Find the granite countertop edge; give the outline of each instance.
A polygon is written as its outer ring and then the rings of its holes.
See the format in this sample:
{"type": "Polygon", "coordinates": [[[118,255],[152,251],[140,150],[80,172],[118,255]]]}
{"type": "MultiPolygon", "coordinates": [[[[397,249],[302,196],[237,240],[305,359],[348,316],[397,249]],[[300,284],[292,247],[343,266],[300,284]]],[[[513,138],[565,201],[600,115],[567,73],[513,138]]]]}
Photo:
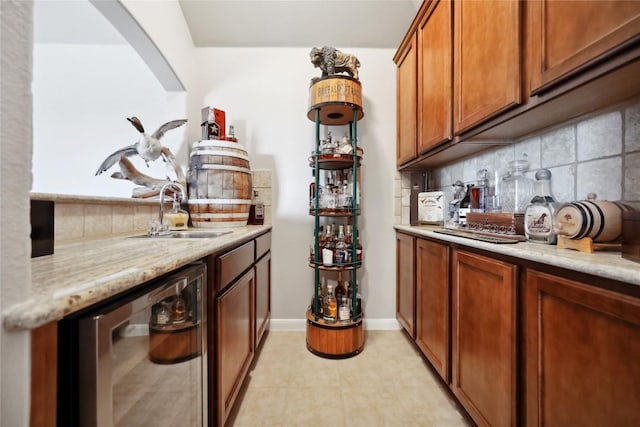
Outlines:
{"type": "Polygon", "coordinates": [[[54,254],[32,259],[31,274],[32,280],[29,298],[23,301],[12,305],[3,310],[3,324],[6,330],[34,329],[50,322],[60,320],[64,317],[157,278],[205,257],[226,250],[271,230],[271,225],[230,228],[231,233],[214,238],[176,239],[150,238],[131,238],[127,235],[59,244],[55,248],[54,254]]]}
{"type": "Polygon", "coordinates": [[[593,253],[584,253],[573,250],[559,248],[555,245],[547,245],[525,242],[520,242],[516,244],[495,244],[454,236],[436,233],[433,231],[442,227],[423,225],[418,226],[402,225],[393,225],[396,230],[462,245],[504,255],[579,272],[640,286],[640,264],[622,258],[620,252],[610,251],[597,251],[593,253]]]}

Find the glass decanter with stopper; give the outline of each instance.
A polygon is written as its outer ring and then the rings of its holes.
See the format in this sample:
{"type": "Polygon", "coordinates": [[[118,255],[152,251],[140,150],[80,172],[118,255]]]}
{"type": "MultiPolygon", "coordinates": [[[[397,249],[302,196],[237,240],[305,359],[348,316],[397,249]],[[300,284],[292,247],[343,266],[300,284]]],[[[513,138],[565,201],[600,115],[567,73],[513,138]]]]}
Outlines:
{"type": "Polygon", "coordinates": [[[535,177],[536,178],[534,194],[526,208],[524,219],[524,229],[527,240],[531,242],[547,244],[555,244],[557,241],[557,234],[553,232],[552,220],[558,204],[552,196],[550,187],[551,172],[546,169],[541,169],[536,172],[535,177]]]}
{"type": "Polygon", "coordinates": [[[525,175],[529,168],[529,162],[525,159],[519,159],[509,162],[507,174],[502,179],[503,182],[501,198],[502,202],[502,211],[512,213],[524,213],[529,202],[533,191],[533,181],[525,175]]]}

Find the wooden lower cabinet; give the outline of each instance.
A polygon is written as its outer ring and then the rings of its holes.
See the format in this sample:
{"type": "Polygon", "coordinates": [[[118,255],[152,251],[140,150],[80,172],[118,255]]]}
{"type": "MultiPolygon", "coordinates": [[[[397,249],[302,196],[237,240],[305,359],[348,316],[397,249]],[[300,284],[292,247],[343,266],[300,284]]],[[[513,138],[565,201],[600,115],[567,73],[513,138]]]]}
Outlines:
{"type": "Polygon", "coordinates": [[[416,250],[416,344],[447,384],[450,380],[450,356],[451,346],[450,309],[451,305],[450,288],[450,248],[446,245],[423,239],[417,239],[416,250]]]}
{"type": "Polygon", "coordinates": [[[415,338],[415,318],[416,314],[415,309],[415,245],[416,237],[401,233],[396,233],[396,258],[397,262],[396,281],[396,317],[401,325],[414,340],[415,338]]]}
{"type": "Polygon", "coordinates": [[[270,318],[270,298],[271,276],[271,254],[269,252],[255,264],[255,270],[256,289],[255,298],[255,349],[259,346],[263,336],[267,329],[270,318]]]}
{"type": "Polygon", "coordinates": [[[527,426],[640,426],[640,299],[537,271],[528,271],[526,275],[525,302],[526,418],[527,426]]]}
{"type": "Polygon", "coordinates": [[[452,257],[452,341],[452,390],[478,426],[517,426],[517,322],[516,318],[517,294],[517,266],[461,250],[454,250],[452,257]]]}
{"type": "Polygon", "coordinates": [[[55,427],[57,416],[57,381],[58,345],[58,325],[55,321],[36,328],[31,333],[31,387],[30,420],[30,427],[55,427]]]}
{"type": "Polygon", "coordinates": [[[217,426],[223,426],[232,408],[254,356],[254,335],[255,331],[254,304],[255,280],[254,269],[250,269],[216,298],[216,338],[217,358],[216,365],[217,387],[217,426]]]}

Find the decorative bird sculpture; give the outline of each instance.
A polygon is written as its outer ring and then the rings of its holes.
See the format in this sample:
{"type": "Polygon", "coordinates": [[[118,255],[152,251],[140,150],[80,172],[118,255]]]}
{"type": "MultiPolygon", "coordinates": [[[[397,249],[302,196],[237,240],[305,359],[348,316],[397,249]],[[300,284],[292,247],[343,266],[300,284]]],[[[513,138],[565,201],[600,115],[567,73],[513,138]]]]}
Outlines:
{"type": "Polygon", "coordinates": [[[100,174],[107,170],[116,163],[124,156],[128,157],[137,154],[147,163],[155,160],[162,155],[164,156],[163,148],[160,141],[166,132],[182,125],[188,121],[185,119],[175,120],[167,122],[161,126],[151,135],[146,134],[143,126],[140,120],[136,116],[126,119],[140,132],[140,138],[136,143],[118,150],[110,155],[105,159],[97,170],[96,175],[100,174]]]}

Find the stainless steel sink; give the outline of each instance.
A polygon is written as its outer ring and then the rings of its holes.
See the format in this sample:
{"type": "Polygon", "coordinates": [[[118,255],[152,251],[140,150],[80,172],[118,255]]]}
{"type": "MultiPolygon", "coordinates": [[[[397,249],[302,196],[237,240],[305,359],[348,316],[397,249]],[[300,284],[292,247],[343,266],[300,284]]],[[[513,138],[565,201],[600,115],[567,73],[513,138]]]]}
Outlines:
{"type": "Polygon", "coordinates": [[[227,234],[231,233],[233,231],[219,231],[201,230],[203,231],[195,230],[187,230],[185,231],[170,231],[170,232],[157,235],[151,235],[147,234],[135,236],[130,236],[133,238],[215,238],[227,234]]]}

